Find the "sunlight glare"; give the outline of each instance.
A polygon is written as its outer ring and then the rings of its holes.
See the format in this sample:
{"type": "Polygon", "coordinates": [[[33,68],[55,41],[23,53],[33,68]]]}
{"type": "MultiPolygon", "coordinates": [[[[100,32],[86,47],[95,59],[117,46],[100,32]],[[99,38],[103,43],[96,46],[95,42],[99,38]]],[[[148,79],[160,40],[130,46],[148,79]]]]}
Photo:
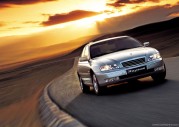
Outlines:
{"type": "Polygon", "coordinates": [[[73,23],[77,26],[90,27],[90,25],[91,25],[97,22],[97,21],[101,22],[105,20],[106,17],[107,19],[107,15],[105,14],[101,14],[96,16],[86,18],[79,20],[78,20],[73,23]]]}

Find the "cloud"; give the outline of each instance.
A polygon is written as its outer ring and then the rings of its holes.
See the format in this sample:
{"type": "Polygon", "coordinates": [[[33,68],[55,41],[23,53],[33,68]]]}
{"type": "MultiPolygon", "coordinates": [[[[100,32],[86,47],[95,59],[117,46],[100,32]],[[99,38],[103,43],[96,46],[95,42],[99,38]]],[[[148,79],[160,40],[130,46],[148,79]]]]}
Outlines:
{"type": "Polygon", "coordinates": [[[41,22],[39,21],[25,21],[27,22],[23,22],[23,24],[39,24],[41,22]]]}
{"type": "Polygon", "coordinates": [[[179,12],[175,12],[170,14],[167,16],[173,18],[175,17],[179,17],[179,12]]]}
{"type": "Polygon", "coordinates": [[[0,27],[6,26],[7,25],[3,22],[0,22],[0,27]]]}
{"type": "Polygon", "coordinates": [[[109,0],[108,2],[110,3],[107,3],[108,6],[119,7],[125,6],[127,4],[138,4],[144,2],[155,2],[156,3],[160,1],[161,0],[114,0],[116,1],[112,0],[113,1],[109,0]]]}
{"type": "Polygon", "coordinates": [[[99,31],[102,33],[112,33],[118,31],[122,31],[134,28],[139,26],[156,22],[168,20],[175,17],[179,17],[179,5],[176,5],[169,8],[164,7],[166,6],[153,6],[141,9],[140,11],[137,11],[133,13],[127,14],[129,15],[124,15],[107,19],[103,22],[97,24],[98,31],[99,31]]]}
{"type": "Polygon", "coordinates": [[[88,17],[94,16],[99,14],[101,13],[89,11],[80,10],[76,10],[68,13],[61,14],[58,14],[51,16],[48,17],[48,20],[41,23],[43,26],[48,26],[58,24],[67,22],[72,21],[78,20],[83,18],[88,17]]]}
{"type": "Polygon", "coordinates": [[[0,9],[5,8],[11,7],[12,6],[5,4],[1,4],[0,2],[0,9]]]}
{"type": "Polygon", "coordinates": [[[120,7],[125,6],[125,4],[116,2],[112,3],[107,3],[108,6],[112,6],[117,8],[120,7]]]}
{"type": "Polygon", "coordinates": [[[55,0],[0,0],[0,7],[3,8],[11,7],[13,5],[19,5],[32,4],[43,2],[57,1],[55,0]]]}
{"type": "Polygon", "coordinates": [[[10,27],[7,29],[12,30],[14,30],[24,28],[22,27],[10,27]]]}

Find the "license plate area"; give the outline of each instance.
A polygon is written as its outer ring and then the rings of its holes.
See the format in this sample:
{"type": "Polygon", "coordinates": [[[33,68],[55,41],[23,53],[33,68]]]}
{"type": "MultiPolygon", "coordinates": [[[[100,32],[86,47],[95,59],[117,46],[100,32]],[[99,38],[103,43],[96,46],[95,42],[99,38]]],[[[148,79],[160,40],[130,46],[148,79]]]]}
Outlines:
{"type": "Polygon", "coordinates": [[[145,72],[146,72],[147,68],[146,70],[146,66],[142,66],[142,67],[135,68],[127,70],[127,74],[129,75],[134,74],[139,74],[145,72]]]}

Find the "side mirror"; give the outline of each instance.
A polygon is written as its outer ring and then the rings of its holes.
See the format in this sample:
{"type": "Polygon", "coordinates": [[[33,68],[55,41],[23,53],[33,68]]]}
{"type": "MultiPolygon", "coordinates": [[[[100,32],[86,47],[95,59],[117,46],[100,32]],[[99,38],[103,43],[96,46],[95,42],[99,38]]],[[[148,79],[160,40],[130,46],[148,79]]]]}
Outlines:
{"type": "Polygon", "coordinates": [[[142,44],[146,47],[148,47],[150,44],[150,42],[145,42],[142,44]]]}
{"type": "Polygon", "coordinates": [[[79,60],[80,62],[87,61],[88,61],[88,58],[86,57],[80,57],[79,60]]]}

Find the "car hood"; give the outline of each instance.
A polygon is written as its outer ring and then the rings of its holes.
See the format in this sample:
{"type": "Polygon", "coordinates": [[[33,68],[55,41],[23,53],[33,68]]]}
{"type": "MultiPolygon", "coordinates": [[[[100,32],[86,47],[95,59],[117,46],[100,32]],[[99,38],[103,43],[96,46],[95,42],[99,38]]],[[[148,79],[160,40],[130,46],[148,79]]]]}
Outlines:
{"type": "Polygon", "coordinates": [[[124,50],[112,53],[98,57],[94,58],[92,61],[92,63],[97,63],[98,65],[107,64],[117,63],[122,61],[138,57],[142,57],[146,56],[147,57],[152,54],[157,52],[157,50],[153,48],[147,47],[138,47],[140,48],[136,48],[124,50]]]}

